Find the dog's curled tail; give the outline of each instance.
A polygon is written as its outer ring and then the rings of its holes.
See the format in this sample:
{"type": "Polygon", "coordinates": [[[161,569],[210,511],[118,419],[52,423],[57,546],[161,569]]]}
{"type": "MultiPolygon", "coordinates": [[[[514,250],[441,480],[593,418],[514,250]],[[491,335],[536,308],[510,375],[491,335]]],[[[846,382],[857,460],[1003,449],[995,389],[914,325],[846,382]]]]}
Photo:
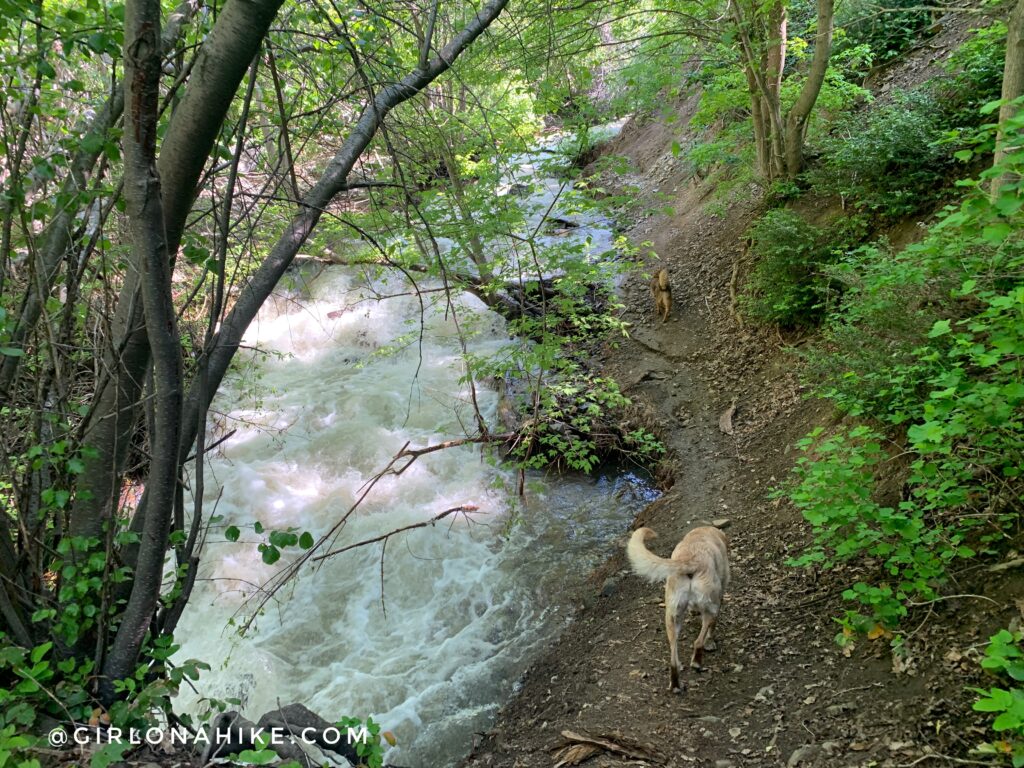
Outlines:
{"type": "Polygon", "coordinates": [[[652,529],[644,527],[635,531],[630,538],[627,548],[627,555],[634,572],[641,577],[653,582],[664,582],[669,576],[680,573],[680,564],[672,560],[660,557],[650,552],[645,545],[645,540],[657,535],[652,529]]]}

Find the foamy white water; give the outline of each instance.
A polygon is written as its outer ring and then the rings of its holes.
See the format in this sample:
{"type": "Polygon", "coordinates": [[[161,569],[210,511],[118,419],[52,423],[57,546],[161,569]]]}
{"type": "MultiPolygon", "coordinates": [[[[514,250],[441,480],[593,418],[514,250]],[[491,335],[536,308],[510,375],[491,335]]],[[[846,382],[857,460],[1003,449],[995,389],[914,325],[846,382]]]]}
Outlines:
{"type": "MultiPolygon", "coordinates": [[[[200,681],[201,696],[242,699],[242,711],[252,719],[280,705],[300,701],[329,720],[370,715],[398,736],[399,746],[389,757],[403,766],[444,766],[456,761],[469,750],[473,731],[485,729],[537,652],[565,625],[571,603],[591,567],[607,555],[641,501],[642,490],[621,479],[532,480],[525,504],[514,496],[514,477],[470,444],[421,457],[406,473],[381,479],[339,535],[336,547],[369,538],[467,503],[479,511],[394,537],[386,548],[382,602],[380,544],[351,551],[306,569],[279,592],[249,634],[239,638],[228,622],[245,615],[246,601],[291,555],[271,567],[262,563],[254,521],[268,530],[327,532],[351,506],[363,488],[407,442],[419,447],[462,436],[475,424],[454,316],[442,302],[422,313],[415,295],[374,300],[364,280],[354,271],[328,267],[313,283],[308,299],[280,301],[264,310],[249,330],[244,344],[260,350],[222,389],[213,405],[222,429],[237,429],[208,463],[206,511],[221,516],[205,548],[199,582],[176,634],[183,645],[178,658],[199,658],[215,665],[200,681]],[[222,531],[231,524],[243,529],[239,542],[227,542],[222,531]]],[[[455,307],[460,328],[477,330],[469,348],[474,355],[497,351],[508,342],[503,321],[472,297],[460,297],[455,307]]],[[[476,399],[492,425],[497,394],[478,386],[476,399]]],[[[374,285],[384,294],[408,292],[407,284],[374,285]]],[[[182,696],[181,709],[198,709],[195,697],[182,696]]]]}

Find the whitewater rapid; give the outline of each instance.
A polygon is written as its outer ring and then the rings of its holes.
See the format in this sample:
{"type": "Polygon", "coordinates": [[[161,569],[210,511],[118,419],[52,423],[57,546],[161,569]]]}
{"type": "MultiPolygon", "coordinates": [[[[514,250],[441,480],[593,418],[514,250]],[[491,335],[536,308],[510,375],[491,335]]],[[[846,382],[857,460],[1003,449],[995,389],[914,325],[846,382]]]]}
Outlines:
{"type": "MultiPolygon", "coordinates": [[[[371,716],[399,738],[389,758],[400,765],[442,766],[454,763],[470,749],[473,732],[485,729],[532,659],[565,624],[589,570],[610,553],[646,495],[646,489],[626,476],[558,479],[530,476],[525,501],[515,496],[516,476],[476,444],[449,448],[422,457],[401,475],[381,478],[333,542],[336,548],[423,521],[460,504],[477,510],[391,538],[381,571],[381,544],[356,549],[306,568],[274,596],[247,635],[236,632],[259,588],[299,550],[287,548],[274,566],[264,565],[258,547],[270,530],[310,531],[317,539],[331,528],[403,446],[422,447],[476,431],[459,330],[472,332],[468,350],[473,355],[499,354],[509,341],[503,320],[470,295],[458,296],[449,306],[437,292],[418,295],[403,279],[387,283],[349,268],[329,267],[320,271],[308,267],[298,276],[303,289],[270,303],[248,330],[239,363],[213,402],[210,440],[224,438],[207,462],[205,511],[216,515],[203,554],[199,580],[175,636],[183,646],[176,658],[200,658],[214,667],[198,681],[199,695],[184,691],[177,706],[198,713],[198,696],[240,700],[242,713],[253,719],[281,705],[300,701],[329,720],[371,716]],[[242,530],[237,542],[225,538],[230,525],[242,530]]],[[[478,385],[474,396],[484,418],[494,426],[498,394],[478,385]]]]}

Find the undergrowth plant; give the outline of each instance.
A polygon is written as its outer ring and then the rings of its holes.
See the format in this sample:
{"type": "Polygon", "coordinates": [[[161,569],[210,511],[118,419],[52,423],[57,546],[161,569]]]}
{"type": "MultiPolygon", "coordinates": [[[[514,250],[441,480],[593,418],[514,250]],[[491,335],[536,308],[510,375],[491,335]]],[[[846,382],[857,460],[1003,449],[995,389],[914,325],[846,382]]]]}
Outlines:
{"type": "MultiPolygon", "coordinates": [[[[844,264],[847,289],[841,306],[830,318],[824,343],[809,353],[819,395],[832,400],[857,426],[811,434],[801,445],[804,455],[785,494],[802,512],[814,531],[815,545],[792,564],[831,567],[842,561],[873,564],[843,595],[856,604],[843,621],[849,628],[864,629],[878,624],[894,630],[912,606],[938,597],[957,561],[990,551],[1019,518],[1024,445],[1024,225],[1022,189],[1024,114],[1005,125],[1009,152],[1002,163],[963,185],[969,191],[961,206],[950,206],[924,239],[896,255],[869,248],[844,264]],[[875,488],[882,473],[901,479],[900,489],[888,488],[889,504],[875,488]],[[996,196],[989,194],[989,181],[1007,176],[996,196]]],[[[982,152],[991,143],[994,126],[987,127],[978,142],[982,152]]]]}
{"type": "Polygon", "coordinates": [[[1000,738],[980,744],[977,749],[978,753],[1008,757],[1014,768],[1024,767],[1024,685],[1024,651],[1021,647],[1022,632],[1002,629],[990,638],[981,666],[998,679],[1000,685],[984,689],[971,689],[979,696],[973,705],[973,710],[995,714],[991,728],[1000,738]]]}
{"type": "Polygon", "coordinates": [[[756,261],[740,298],[740,306],[745,315],[763,324],[776,324],[788,327],[815,325],[825,311],[829,287],[824,277],[823,266],[830,260],[831,248],[826,231],[807,222],[798,213],[785,209],[776,209],[765,214],[750,230],[751,251],[756,261]]]}
{"type": "Polygon", "coordinates": [[[889,103],[846,115],[837,121],[831,133],[820,141],[822,160],[805,175],[818,194],[836,195],[854,209],[871,212],[876,217],[893,220],[918,211],[933,201],[946,186],[944,180],[952,166],[952,149],[939,141],[945,137],[948,125],[944,122],[938,100],[927,90],[897,93],[889,103]]]}
{"type": "Polygon", "coordinates": [[[626,412],[631,403],[614,380],[594,373],[584,362],[594,342],[613,341],[629,332],[626,325],[617,315],[620,308],[613,296],[605,265],[566,262],[567,274],[553,281],[553,293],[546,297],[544,313],[524,316],[508,323],[513,340],[495,355],[466,355],[471,378],[521,382],[523,391],[512,404],[519,422],[509,457],[525,469],[552,469],[590,472],[607,458],[615,457],[650,466],[656,464],[665,449],[651,432],[642,426],[627,428],[626,412]]]}
{"type": "MultiPolygon", "coordinates": [[[[999,21],[974,31],[971,37],[951,54],[944,65],[946,74],[909,91],[894,91],[885,103],[846,113],[835,119],[828,134],[815,143],[822,159],[804,175],[807,181],[818,194],[837,195],[851,208],[869,212],[880,221],[894,221],[927,208],[948,192],[956,152],[965,134],[971,134],[983,122],[982,105],[999,98],[1005,51],[1006,26],[999,21]]],[[[907,8],[906,20],[920,20],[920,8],[907,8]]],[[[847,56],[857,57],[855,48],[847,56]]],[[[897,25],[886,31],[898,32],[897,25]]],[[[901,17],[897,14],[887,25],[901,17]]]]}
{"type": "Polygon", "coordinates": [[[919,39],[921,31],[930,21],[930,11],[912,0],[898,0],[889,4],[884,14],[877,12],[877,6],[869,0],[852,0],[839,6],[836,13],[836,24],[844,33],[841,37],[837,36],[836,47],[840,51],[859,45],[868,46],[874,54],[877,64],[883,64],[895,58],[919,39]]]}

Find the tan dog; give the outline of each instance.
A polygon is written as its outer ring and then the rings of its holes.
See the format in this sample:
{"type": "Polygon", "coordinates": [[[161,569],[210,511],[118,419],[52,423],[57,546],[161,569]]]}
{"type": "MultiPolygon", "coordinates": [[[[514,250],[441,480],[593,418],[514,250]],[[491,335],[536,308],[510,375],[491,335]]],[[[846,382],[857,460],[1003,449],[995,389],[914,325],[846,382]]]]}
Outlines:
{"type": "Polygon", "coordinates": [[[627,554],[634,571],[642,577],[654,582],[665,581],[665,628],[670,648],[670,689],[675,692],[680,691],[678,646],[679,630],[688,610],[701,613],[702,627],[694,643],[691,667],[700,671],[705,648],[711,650],[710,635],[718,616],[723,595],[729,580],[729,569],[726,537],[719,529],[712,527],[699,527],[692,530],[677,544],[669,560],[649,552],[644,541],[657,535],[652,529],[644,527],[634,531],[627,547],[627,554]]]}
{"type": "Polygon", "coordinates": [[[671,286],[669,280],[669,273],[666,268],[662,268],[650,281],[650,287],[655,303],[656,312],[661,318],[663,323],[667,321],[671,312],[672,306],[672,297],[671,286]]]}

